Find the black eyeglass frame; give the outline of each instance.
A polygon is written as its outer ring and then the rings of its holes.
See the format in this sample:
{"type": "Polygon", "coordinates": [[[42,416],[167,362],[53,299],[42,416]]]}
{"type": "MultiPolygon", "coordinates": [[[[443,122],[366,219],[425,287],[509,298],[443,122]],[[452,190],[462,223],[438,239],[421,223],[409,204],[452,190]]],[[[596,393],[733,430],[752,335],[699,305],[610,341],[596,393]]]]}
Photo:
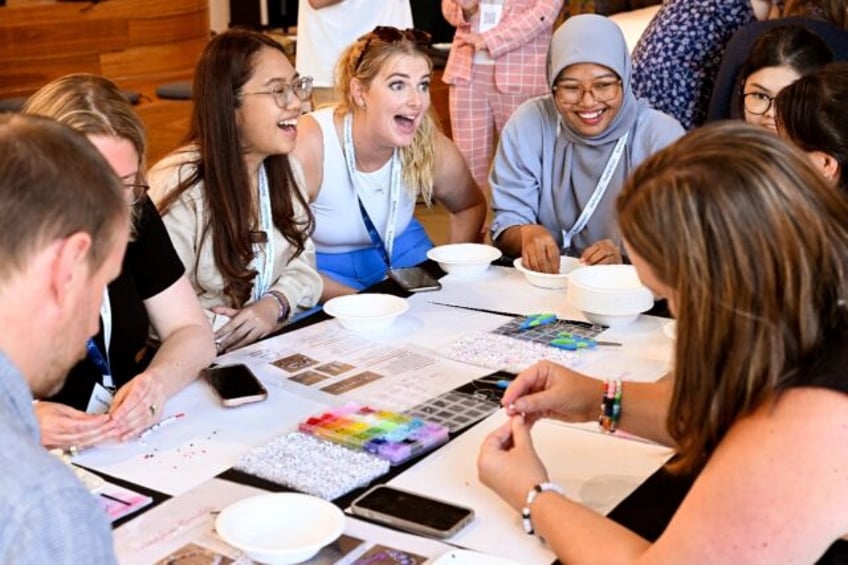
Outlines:
{"type": "Polygon", "coordinates": [[[754,91],[754,92],[743,93],[742,97],[743,99],[743,108],[751,114],[760,116],[764,115],[773,107],[776,97],[777,96],[771,96],[763,92],[754,91]],[[749,97],[756,97],[760,99],[764,99],[768,101],[765,107],[762,111],[757,111],[751,110],[748,106],[748,101],[749,97]]]}

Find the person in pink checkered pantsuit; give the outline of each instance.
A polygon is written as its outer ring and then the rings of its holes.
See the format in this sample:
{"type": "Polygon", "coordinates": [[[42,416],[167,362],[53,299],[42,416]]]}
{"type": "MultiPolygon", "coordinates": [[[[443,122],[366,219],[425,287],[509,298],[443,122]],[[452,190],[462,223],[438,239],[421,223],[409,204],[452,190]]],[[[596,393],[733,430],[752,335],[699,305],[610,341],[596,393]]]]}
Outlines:
{"type": "Polygon", "coordinates": [[[476,181],[482,187],[488,186],[488,173],[495,142],[495,132],[500,130],[518,105],[529,98],[550,92],[546,81],[545,62],[554,22],[563,4],[563,0],[442,0],[442,11],[446,20],[457,28],[442,79],[449,85],[449,105],[453,140],[465,158],[476,181]]]}

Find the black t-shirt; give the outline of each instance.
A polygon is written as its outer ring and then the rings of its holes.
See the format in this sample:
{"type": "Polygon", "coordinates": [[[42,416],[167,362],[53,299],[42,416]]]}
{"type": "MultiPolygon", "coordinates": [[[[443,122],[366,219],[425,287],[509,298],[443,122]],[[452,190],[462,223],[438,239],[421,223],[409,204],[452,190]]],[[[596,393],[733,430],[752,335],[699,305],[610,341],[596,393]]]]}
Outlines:
{"type": "MultiPolygon", "coordinates": [[[[149,333],[149,320],[143,301],[157,295],[175,283],[184,272],[184,268],[172,244],[165,227],[153,203],[145,197],[135,219],[135,237],[128,245],[120,274],[108,287],[112,316],[112,326],[109,359],[114,383],[116,387],[122,386],[147,366],[153,353],[147,348],[149,333]]],[[[95,382],[102,382],[102,374],[87,357],[72,368],[62,389],[49,400],[64,403],[80,410],[86,410],[95,382]]],[[[94,338],[101,351],[105,351],[103,330],[101,321],[101,330],[94,338]]]]}

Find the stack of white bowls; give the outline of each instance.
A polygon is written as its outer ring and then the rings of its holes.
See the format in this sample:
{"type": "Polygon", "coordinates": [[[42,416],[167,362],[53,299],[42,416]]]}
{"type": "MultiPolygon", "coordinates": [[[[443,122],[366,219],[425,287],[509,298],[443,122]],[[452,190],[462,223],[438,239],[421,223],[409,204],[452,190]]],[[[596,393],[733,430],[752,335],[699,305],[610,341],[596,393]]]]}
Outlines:
{"type": "Polygon", "coordinates": [[[582,312],[587,319],[593,323],[613,327],[626,325],[636,320],[641,313],[650,309],[654,302],[652,292],[642,285],[634,267],[630,265],[597,265],[580,268],[570,273],[567,294],[568,303],[582,312]]]}

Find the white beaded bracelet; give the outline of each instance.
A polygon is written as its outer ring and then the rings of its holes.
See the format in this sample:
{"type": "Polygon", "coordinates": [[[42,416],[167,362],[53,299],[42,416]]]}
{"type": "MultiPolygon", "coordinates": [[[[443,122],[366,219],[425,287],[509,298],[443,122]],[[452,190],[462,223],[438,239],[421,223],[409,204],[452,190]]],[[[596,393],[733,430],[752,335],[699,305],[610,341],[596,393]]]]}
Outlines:
{"type": "Polygon", "coordinates": [[[521,511],[522,517],[522,521],[525,532],[529,535],[534,535],[535,531],[531,519],[530,507],[540,493],[548,491],[552,491],[561,495],[565,494],[563,488],[556,484],[551,482],[544,482],[536,485],[528,492],[524,506],[521,511]]]}

